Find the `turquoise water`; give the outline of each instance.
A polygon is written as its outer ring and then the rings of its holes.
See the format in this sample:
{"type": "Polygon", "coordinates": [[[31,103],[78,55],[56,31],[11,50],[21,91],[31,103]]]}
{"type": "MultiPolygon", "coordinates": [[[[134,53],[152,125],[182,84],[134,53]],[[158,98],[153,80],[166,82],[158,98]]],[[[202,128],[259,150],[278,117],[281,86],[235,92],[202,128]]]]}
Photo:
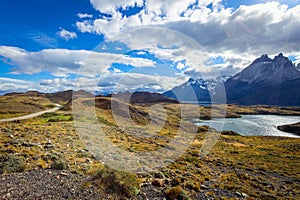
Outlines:
{"type": "Polygon", "coordinates": [[[206,125],[216,129],[220,131],[223,130],[231,130],[239,133],[246,136],[279,136],[296,137],[300,138],[300,137],[293,134],[280,131],[276,127],[279,125],[289,124],[293,123],[300,122],[300,116],[290,116],[268,115],[242,115],[242,117],[240,118],[213,119],[211,120],[203,120],[195,123],[199,126],[206,125]]]}

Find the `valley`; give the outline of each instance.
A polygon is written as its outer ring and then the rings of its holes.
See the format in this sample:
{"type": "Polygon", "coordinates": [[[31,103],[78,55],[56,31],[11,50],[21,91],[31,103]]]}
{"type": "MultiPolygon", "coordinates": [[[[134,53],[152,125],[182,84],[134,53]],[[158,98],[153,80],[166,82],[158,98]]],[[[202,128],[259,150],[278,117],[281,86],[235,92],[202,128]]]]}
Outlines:
{"type": "MultiPolygon", "coordinates": [[[[150,163],[154,162],[162,166],[151,170],[138,173],[126,172],[115,170],[107,166],[105,158],[101,159],[101,155],[114,156],[100,151],[101,147],[95,151],[86,143],[87,139],[76,129],[76,117],[74,125],[73,111],[68,99],[64,99],[65,105],[62,109],[53,113],[46,113],[35,118],[14,122],[0,123],[1,180],[5,184],[1,184],[2,198],[8,198],[6,190],[9,190],[9,198],[16,198],[22,193],[29,198],[38,198],[40,193],[45,191],[46,197],[64,198],[67,194],[68,198],[77,198],[83,195],[90,198],[125,198],[142,199],[146,198],[189,199],[201,199],[205,198],[228,199],[232,198],[243,199],[259,199],[278,198],[294,199],[299,197],[299,186],[300,180],[298,167],[300,163],[299,146],[300,139],[295,138],[255,136],[247,137],[225,132],[221,134],[216,130],[203,126],[197,127],[186,118],[182,119],[181,110],[187,110],[191,117],[195,116],[198,111],[206,118],[213,118],[222,116],[222,106],[214,108],[184,104],[165,102],[160,102],[158,109],[164,109],[167,115],[166,120],[161,129],[156,129],[161,126],[159,118],[154,118],[154,124],[150,125],[150,113],[153,103],[125,103],[122,98],[106,97],[78,98],[74,100],[85,106],[94,101],[96,110],[96,121],[84,121],[90,124],[98,124],[106,137],[105,141],[128,152],[135,153],[156,151],[167,146],[174,138],[178,137],[180,124],[186,124],[184,131],[197,130],[193,133],[187,131],[186,136],[192,136],[192,140],[182,137],[177,141],[185,143],[189,141],[186,150],[168,165],[160,164],[160,159],[154,160],[148,159],[150,163]],[[112,101],[129,106],[131,119],[142,128],[142,133],[150,133],[147,137],[138,137],[137,128],[131,129],[130,124],[119,125],[116,117],[112,110],[112,101]],[[218,137],[215,145],[207,155],[201,156],[201,149],[214,135],[218,137]],[[37,186],[39,193],[31,193],[30,188],[25,187],[27,183],[37,186]],[[17,180],[22,180],[24,184],[19,187],[15,185],[17,180]]],[[[299,108],[263,106],[248,106],[226,105],[227,112],[226,117],[238,117],[242,114],[263,114],[300,115],[299,108]]],[[[100,135],[92,140],[102,140],[100,135]]],[[[122,118],[124,114],[122,110],[118,114],[122,118]]],[[[23,96],[15,97],[16,101],[23,96]]],[[[174,150],[179,149],[174,145],[174,150]]]]}

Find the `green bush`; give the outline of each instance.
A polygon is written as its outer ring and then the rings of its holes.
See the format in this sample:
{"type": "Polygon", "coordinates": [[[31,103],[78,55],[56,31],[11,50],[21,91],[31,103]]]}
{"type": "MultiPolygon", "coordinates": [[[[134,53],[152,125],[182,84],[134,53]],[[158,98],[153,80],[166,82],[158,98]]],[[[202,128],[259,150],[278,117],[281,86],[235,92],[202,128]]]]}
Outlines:
{"type": "Polygon", "coordinates": [[[182,191],[182,188],[179,186],[175,186],[177,187],[173,187],[169,189],[167,189],[165,193],[166,193],[166,198],[169,200],[174,200],[178,198],[182,191]]]}
{"type": "Polygon", "coordinates": [[[4,173],[8,173],[23,172],[26,168],[26,162],[24,158],[25,157],[18,157],[12,154],[8,154],[4,155],[0,155],[0,174],[4,173]]]}
{"type": "Polygon", "coordinates": [[[73,120],[73,116],[71,115],[59,113],[46,113],[44,114],[40,117],[44,119],[48,122],[56,122],[67,121],[71,121],[73,120]]]}
{"type": "Polygon", "coordinates": [[[67,164],[64,160],[60,159],[59,160],[55,160],[51,165],[51,169],[58,170],[62,170],[67,169],[67,164]]]}
{"type": "Polygon", "coordinates": [[[92,181],[100,180],[100,182],[101,186],[105,188],[106,192],[115,194],[119,195],[123,195],[129,198],[133,197],[137,195],[139,191],[139,182],[137,177],[133,174],[126,172],[122,171],[118,171],[107,167],[103,167],[103,168],[99,170],[93,178],[92,181]]]}

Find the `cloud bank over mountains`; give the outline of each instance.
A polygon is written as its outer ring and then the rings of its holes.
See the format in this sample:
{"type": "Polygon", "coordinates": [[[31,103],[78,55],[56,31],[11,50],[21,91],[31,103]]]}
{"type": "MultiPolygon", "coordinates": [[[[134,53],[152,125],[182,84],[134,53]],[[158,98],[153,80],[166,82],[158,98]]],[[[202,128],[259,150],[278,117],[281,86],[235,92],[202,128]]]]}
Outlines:
{"type": "MultiPolygon", "coordinates": [[[[99,14],[95,15],[83,12],[78,13],[74,21],[74,25],[77,29],[77,33],[61,28],[56,34],[66,41],[80,40],[78,33],[92,34],[104,36],[102,48],[93,50],[52,48],[33,52],[19,47],[9,46],[0,46],[0,58],[6,63],[12,66],[11,74],[37,74],[45,72],[50,73],[52,77],[30,83],[30,88],[43,90],[68,89],[74,86],[75,77],[79,69],[85,67],[84,72],[78,81],[87,82],[92,79],[99,82],[96,86],[98,91],[122,91],[130,89],[144,89],[152,91],[163,91],[169,89],[180,82],[184,82],[190,76],[198,76],[202,74],[215,75],[212,71],[216,69],[222,75],[233,75],[250,64],[252,60],[261,55],[266,53],[273,56],[281,52],[293,58],[295,63],[299,63],[300,55],[300,5],[295,4],[289,5],[288,1],[256,1],[251,5],[241,5],[234,8],[226,5],[226,1],[218,0],[205,0],[201,1],[193,0],[167,0],[163,1],[151,0],[132,0],[126,1],[90,0],[91,5],[99,14]],[[200,46],[182,44],[185,40],[177,41],[165,32],[166,28],[175,31],[192,40],[200,46]],[[173,71],[170,76],[163,74],[148,73],[148,68],[162,68],[167,65],[171,66],[173,71]],[[123,79],[124,83],[116,85],[115,82],[123,79]],[[202,64],[200,68],[193,66],[194,63],[202,64]],[[137,50],[136,55],[130,52],[137,50]],[[119,43],[126,47],[120,47],[119,43]],[[100,78],[95,74],[101,74],[100,78]],[[139,68],[139,71],[133,70],[139,68]]],[[[6,84],[1,86],[0,91],[18,90],[23,89],[22,83],[9,79],[6,84]]],[[[95,88],[91,84],[87,88],[95,88]]]]}

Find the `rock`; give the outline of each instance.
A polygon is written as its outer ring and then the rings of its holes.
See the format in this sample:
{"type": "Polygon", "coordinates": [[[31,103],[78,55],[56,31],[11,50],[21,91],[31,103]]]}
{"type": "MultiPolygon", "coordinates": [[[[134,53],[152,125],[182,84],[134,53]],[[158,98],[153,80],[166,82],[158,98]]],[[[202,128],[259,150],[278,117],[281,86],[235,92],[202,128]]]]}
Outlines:
{"type": "Polygon", "coordinates": [[[55,148],[55,145],[51,143],[47,143],[44,145],[44,149],[50,149],[55,148]]]}
{"type": "Polygon", "coordinates": [[[165,179],[165,176],[162,172],[158,171],[160,172],[151,172],[150,174],[155,178],[161,179],[165,179]]]}
{"type": "Polygon", "coordinates": [[[247,198],[250,196],[245,193],[241,193],[242,197],[247,198]]]}
{"type": "Polygon", "coordinates": [[[240,197],[242,197],[242,194],[240,192],[236,191],[235,194],[240,197]]]}
{"type": "Polygon", "coordinates": [[[200,189],[205,190],[209,189],[209,187],[205,185],[201,185],[200,188],[200,189]]]}
{"type": "Polygon", "coordinates": [[[182,175],[186,177],[190,177],[194,178],[195,177],[192,173],[188,172],[186,172],[182,175]]]}
{"type": "Polygon", "coordinates": [[[147,187],[152,184],[150,183],[141,183],[140,186],[141,188],[146,187],[147,187]]]}
{"type": "Polygon", "coordinates": [[[288,188],[284,185],[280,186],[280,188],[284,189],[282,190],[287,190],[288,188]]]}
{"type": "Polygon", "coordinates": [[[41,144],[28,142],[24,142],[23,141],[22,146],[27,147],[31,147],[38,146],[41,144]]]}
{"type": "Polygon", "coordinates": [[[18,145],[22,144],[22,141],[20,140],[12,140],[6,143],[9,143],[7,144],[14,145],[18,145]]]}
{"type": "Polygon", "coordinates": [[[139,178],[144,178],[149,176],[152,177],[151,175],[145,172],[138,172],[137,175],[139,178]]]}
{"type": "Polygon", "coordinates": [[[64,176],[68,176],[68,174],[63,172],[61,172],[60,175],[64,176]]]}
{"type": "Polygon", "coordinates": [[[242,136],[238,133],[233,131],[227,130],[223,131],[220,133],[223,135],[236,136],[242,136]]]}
{"type": "Polygon", "coordinates": [[[163,187],[164,185],[164,179],[159,179],[157,178],[152,181],[152,185],[158,187],[163,187]]]}

